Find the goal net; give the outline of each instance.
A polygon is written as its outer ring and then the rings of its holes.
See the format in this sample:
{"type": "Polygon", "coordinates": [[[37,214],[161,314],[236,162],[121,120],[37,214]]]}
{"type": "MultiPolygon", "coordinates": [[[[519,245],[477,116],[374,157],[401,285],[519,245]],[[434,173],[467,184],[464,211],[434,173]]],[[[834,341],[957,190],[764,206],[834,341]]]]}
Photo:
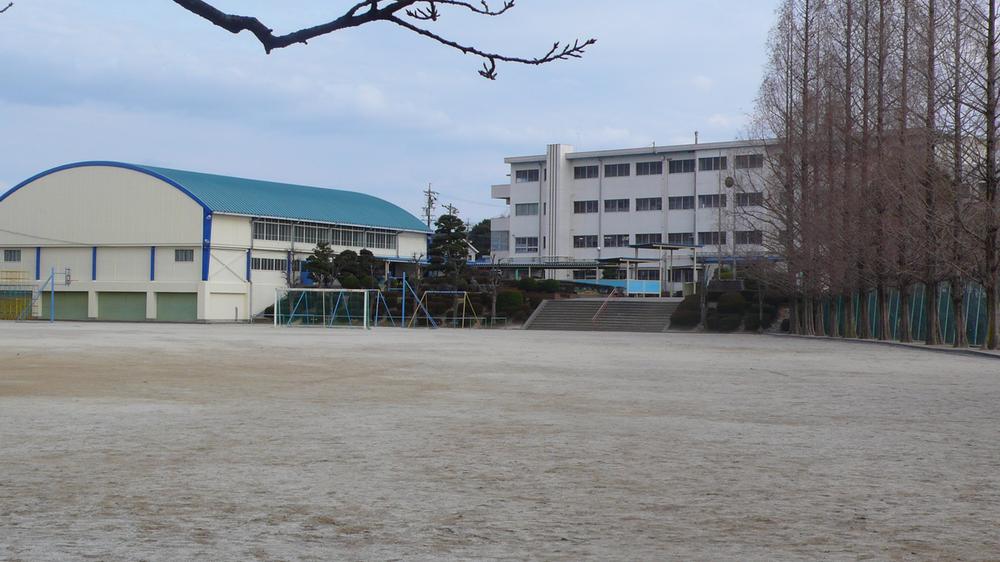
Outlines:
{"type": "Polygon", "coordinates": [[[287,289],[276,289],[274,307],[274,326],[309,326],[333,328],[370,328],[373,309],[371,305],[371,290],[359,289],[336,289],[291,288],[287,289]]]}

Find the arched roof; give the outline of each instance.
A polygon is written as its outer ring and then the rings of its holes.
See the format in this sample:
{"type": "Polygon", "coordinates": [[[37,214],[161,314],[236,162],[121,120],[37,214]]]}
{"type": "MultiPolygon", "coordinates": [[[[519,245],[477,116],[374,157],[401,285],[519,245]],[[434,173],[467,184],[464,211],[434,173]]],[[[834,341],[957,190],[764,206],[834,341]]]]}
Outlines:
{"type": "Polygon", "coordinates": [[[210,212],[217,213],[373,227],[420,232],[428,232],[425,224],[405,210],[385,200],[363,193],[274,182],[116,162],[93,161],[70,164],[52,169],[37,175],[19,184],[0,197],[0,201],[19,189],[40,178],[65,169],[90,166],[120,167],[144,173],[162,180],[184,192],[210,212]]]}

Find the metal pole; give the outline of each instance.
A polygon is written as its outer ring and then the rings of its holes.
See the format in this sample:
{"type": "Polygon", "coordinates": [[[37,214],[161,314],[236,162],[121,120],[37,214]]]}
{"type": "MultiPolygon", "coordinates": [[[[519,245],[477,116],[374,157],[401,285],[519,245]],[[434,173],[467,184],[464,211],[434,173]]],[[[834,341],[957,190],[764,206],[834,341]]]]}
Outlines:
{"type": "Polygon", "coordinates": [[[54,286],[54,280],[55,270],[53,266],[51,269],[49,281],[50,295],[50,323],[54,323],[55,304],[54,293],[55,293],[54,286]]]}
{"type": "Polygon", "coordinates": [[[406,327],[406,317],[407,283],[406,272],[404,271],[402,275],[402,290],[401,288],[402,296],[401,321],[401,327],[406,327]]]}
{"type": "Polygon", "coordinates": [[[274,298],[273,321],[273,326],[276,327],[278,326],[278,309],[279,303],[278,292],[278,288],[275,288],[274,292],[275,296],[274,298]]]}
{"type": "Polygon", "coordinates": [[[364,297],[363,311],[364,313],[364,321],[363,323],[364,329],[369,329],[369,291],[366,291],[363,293],[364,297]]]}

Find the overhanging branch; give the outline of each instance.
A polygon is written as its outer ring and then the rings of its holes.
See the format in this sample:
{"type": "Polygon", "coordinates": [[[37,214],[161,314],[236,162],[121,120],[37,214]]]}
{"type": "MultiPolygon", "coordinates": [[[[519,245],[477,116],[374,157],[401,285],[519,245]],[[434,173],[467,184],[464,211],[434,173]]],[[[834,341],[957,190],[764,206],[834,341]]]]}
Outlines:
{"type": "Polygon", "coordinates": [[[407,17],[418,22],[437,21],[441,15],[439,5],[463,8],[479,15],[500,16],[514,7],[514,0],[503,0],[502,6],[494,9],[487,0],[481,0],[478,4],[462,0],[364,0],[357,3],[342,15],[328,22],[282,35],[275,35],[273,30],[256,17],[228,14],[201,0],[173,0],[176,4],[233,34],[248,31],[254,35],[267,52],[299,43],[306,44],[310,39],[345,29],[356,27],[376,21],[390,22],[453,49],[484,59],[483,69],[478,73],[488,79],[496,79],[496,65],[498,61],[522,64],[537,65],[573,58],[580,58],[588,47],[596,43],[596,39],[574,40],[572,44],[555,43],[549,51],[540,57],[519,57],[490,52],[446,38],[403,18],[407,17]]]}

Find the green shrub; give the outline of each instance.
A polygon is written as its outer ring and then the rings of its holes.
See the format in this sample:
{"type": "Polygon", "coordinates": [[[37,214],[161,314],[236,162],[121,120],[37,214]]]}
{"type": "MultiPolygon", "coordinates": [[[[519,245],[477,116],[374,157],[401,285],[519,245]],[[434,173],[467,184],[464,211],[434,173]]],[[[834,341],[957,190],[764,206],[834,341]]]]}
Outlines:
{"type": "Polygon", "coordinates": [[[538,283],[534,278],[530,277],[526,277],[517,281],[517,285],[521,290],[526,291],[536,291],[538,288],[538,283]]]}
{"type": "Polygon", "coordinates": [[[558,280],[554,279],[546,279],[538,283],[538,290],[542,292],[549,293],[555,293],[559,292],[560,284],[558,280]]]}
{"type": "Polygon", "coordinates": [[[676,310],[691,310],[700,311],[701,306],[700,301],[700,296],[694,294],[686,296],[678,306],[676,310]]]}
{"type": "Polygon", "coordinates": [[[344,289],[361,289],[362,287],[361,281],[353,274],[348,273],[340,277],[340,281],[341,285],[344,289]]]}
{"type": "Polygon", "coordinates": [[[759,328],[758,315],[762,318],[764,330],[770,328],[776,319],[777,315],[777,309],[773,305],[765,304],[760,308],[756,305],[750,306],[745,315],[746,329],[755,331],[759,328]]]}
{"type": "Polygon", "coordinates": [[[700,310],[694,310],[677,308],[673,313],[670,320],[670,324],[671,328],[692,328],[697,326],[700,322],[700,310]]]}
{"type": "Polygon", "coordinates": [[[746,309],[748,303],[741,293],[737,292],[728,292],[722,294],[718,300],[717,309],[720,314],[731,314],[742,315],[746,309]]]}
{"type": "Polygon", "coordinates": [[[711,311],[708,315],[706,320],[707,328],[712,331],[725,332],[732,332],[738,330],[742,323],[743,319],[741,315],[728,313],[720,313],[716,311],[711,311]]]}
{"type": "Polygon", "coordinates": [[[523,308],[525,303],[523,292],[516,290],[501,290],[497,296],[497,314],[503,316],[510,317],[523,308]]]}

